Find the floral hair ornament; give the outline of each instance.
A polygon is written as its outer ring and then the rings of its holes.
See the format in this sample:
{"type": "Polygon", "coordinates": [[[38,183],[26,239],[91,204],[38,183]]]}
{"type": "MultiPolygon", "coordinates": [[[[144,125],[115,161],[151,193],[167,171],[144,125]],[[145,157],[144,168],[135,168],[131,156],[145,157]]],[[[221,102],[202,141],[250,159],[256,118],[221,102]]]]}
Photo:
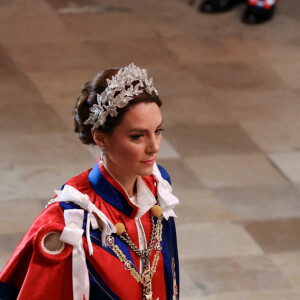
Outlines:
{"type": "Polygon", "coordinates": [[[108,115],[114,117],[118,115],[117,108],[123,108],[136,96],[144,92],[151,94],[154,92],[157,96],[158,94],[157,90],[153,87],[153,78],[148,79],[147,71],[138,67],[132,63],[128,66],[120,69],[115,76],[113,76],[111,80],[107,79],[107,87],[101,94],[97,94],[97,104],[94,104],[90,109],[91,112],[88,119],[83,123],[86,125],[91,124],[93,125],[92,129],[96,129],[100,126],[104,124],[108,115]]]}

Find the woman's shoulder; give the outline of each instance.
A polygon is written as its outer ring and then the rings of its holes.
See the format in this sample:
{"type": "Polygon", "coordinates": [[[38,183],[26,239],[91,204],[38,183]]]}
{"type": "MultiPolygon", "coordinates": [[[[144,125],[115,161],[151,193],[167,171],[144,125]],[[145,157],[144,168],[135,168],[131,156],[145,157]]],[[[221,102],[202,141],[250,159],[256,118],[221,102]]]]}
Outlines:
{"type": "MultiPolygon", "coordinates": [[[[50,232],[54,232],[61,233],[65,225],[64,214],[64,209],[78,208],[72,203],[56,202],[54,197],[48,204],[44,210],[39,214],[27,232],[27,236],[31,237],[34,241],[39,243],[39,239],[34,236],[38,236],[42,238],[50,232]]],[[[89,186],[88,181],[88,175],[90,170],[86,170],[80,174],[69,179],[62,187],[62,190],[65,185],[71,185],[77,190],[82,192],[86,192],[89,186]]]]}
{"type": "Polygon", "coordinates": [[[65,183],[62,188],[64,187],[64,185],[68,185],[72,186],[76,189],[80,191],[82,191],[91,188],[88,177],[91,170],[92,169],[89,169],[71,178],[65,183]]]}

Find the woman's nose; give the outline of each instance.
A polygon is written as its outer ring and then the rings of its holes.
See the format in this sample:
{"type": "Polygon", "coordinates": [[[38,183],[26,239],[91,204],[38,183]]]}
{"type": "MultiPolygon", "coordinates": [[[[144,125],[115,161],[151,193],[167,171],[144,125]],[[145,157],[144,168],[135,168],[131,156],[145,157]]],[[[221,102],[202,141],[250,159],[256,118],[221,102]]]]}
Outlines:
{"type": "Polygon", "coordinates": [[[148,149],[146,149],[148,153],[155,153],[159,152],[160,148],[160,144],[161,138],[158,136],[154,136],[152,137],[151,137],[148,143],[147,148],[148,149]]]}

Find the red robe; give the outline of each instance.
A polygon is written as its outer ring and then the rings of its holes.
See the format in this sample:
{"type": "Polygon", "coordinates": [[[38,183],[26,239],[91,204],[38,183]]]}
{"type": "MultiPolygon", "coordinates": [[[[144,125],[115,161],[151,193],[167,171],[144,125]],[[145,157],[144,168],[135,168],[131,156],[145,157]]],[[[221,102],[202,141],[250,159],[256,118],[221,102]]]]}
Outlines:
{"type": "MultiPolygon", "coordinates": [[[[72,280],[72,246],[65,243],[65,248],[60,253],[55,255],[46,253],[42,246],[42,241],[46,234],[53,231],[61,233],[65,227],[64,216],[64,209],[79,209],[74,203],[56,202],[48,206],[37,218],[19,244],[5,267],[0,274],[0,299],[7,300],[17,299],[22,300],[51,300],[58,299],[64,300],[73,299],[72,280]]],[[[90,291],[90,300],[95,299],[142,299],[142,287],[124,266],[109,247],[101,245],[101,234],[99,230],[91,230],[91,238],[93,245],[94,253],[90,257],[85,233],[82,238],[89,275],[90,291]]],[[[116,182],[104,168],[96,164],[94,168],[83,173],[71,179],[66,183],[84,194],[88,195],[91,202],[107,216],[113,224],[123,223],[134,244],[139,245],[137,229],[135,219],[137,207],[131,203],[122,187],[116,182]]],[[[163,219],[162,249],[155,273],[152,280],[153,299],[178,299],[179,274],[176,236],[174,220],[172,216],[167,220],[163,219]]],[[[139,269],[140,258],[115,235],[115,241],[129,260],[139,269]]],[[[151,231],[150,211],[140,218],[149,245],[151,231]]],[[[152,176],[147,176],[142,178],[144,182],[152,193],[156,197],[156,185],[152,176]]],[[[152,265],[155,252],[153,249],[150,256],[150,264],[152,265]]],[[[160,168],[163,177],[168,180],[168,174],[160,168]]],[[[83,227],[85,229],[86,215],[83,227]]]]}

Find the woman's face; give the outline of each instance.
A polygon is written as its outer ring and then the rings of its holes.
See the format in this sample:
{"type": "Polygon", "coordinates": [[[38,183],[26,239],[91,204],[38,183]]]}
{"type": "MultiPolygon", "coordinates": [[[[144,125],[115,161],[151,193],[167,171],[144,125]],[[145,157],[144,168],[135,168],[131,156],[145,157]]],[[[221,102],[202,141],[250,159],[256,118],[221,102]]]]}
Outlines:
{"type": "Polygon", "coordinates": [[[122,122],[116,127],[111,135],[102,134],[103,143],[100,144],[96,142],[99,146],[105,146],[107,150],[105,157],[105,162],[109,170],[116,178],[121,180],[125,177],[136,178],[136,176],[144,176],[151,175],[153,170],[153,165],[157,158],[157,155],[160,149],[162,125],[162,116],[159,106],[155,103],[140,103],[131,107],[124,116],[122,122]]]}

